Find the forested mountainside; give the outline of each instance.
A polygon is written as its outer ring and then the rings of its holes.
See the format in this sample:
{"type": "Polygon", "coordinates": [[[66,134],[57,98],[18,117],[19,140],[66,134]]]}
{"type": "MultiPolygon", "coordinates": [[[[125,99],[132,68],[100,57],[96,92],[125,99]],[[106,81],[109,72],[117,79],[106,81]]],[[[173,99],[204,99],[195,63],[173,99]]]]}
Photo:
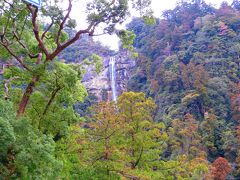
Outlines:
{"type": "MultiPolygon", "coordinates": [[[[110,55],[113,54],[113,50],[112,52],[109,48],[103,46],[100,42],[95,42],[92,37],[90,37],[86,35],[87,36],[83,36],[78,40],[71,46],[67,47],[59,56],[59,59],[63,59],[64,60],[68,63],[79,63],[83,61],[85,59],[89,58],[92,54],[96,54],[102,57],[105,57],[110,55]]],[[[75,32],[73,31],[72,33],[72,30],[68,30],[68,35],[71,36],[75,32]]]]}
{"type": "Polygon", "coordinates": [[[98,0],[89,1],[86,11],[87,15],[86,29],[76,30],[76,23],[70,15],[74,1],[69,0],[67,5],[58,0],[44,1],[40,9],[23,1],[6,1],[0,1],[0,58],[1,62],[0,77],[0,179],[68,179],[91,180],[222,180],[240,179],[240,33],[240,1],[236,0],[230,5],[224,2],[218,10],[202,0],[181,0],[174,9],[165,11],[161,19],[155,19],[156,23],[151,25],[153,18],[149,0],[114,1],[98,0]],[[121,50],[116,54],[92,39],[95,34],[95,29],[104,24],[104,33],[112,34],[116,25],[124,22],[133,9],[139,11],[143,18],[135,18],[127,27],[128,31],[121,30],[115,33],[122,39],[121,50]],[[87,92],[86,88],[103,96],[97,100],[94,95],[87,92]],[[112,100],[113,89],[118,90],[116,102],[112,100]],[[50,19],[50,24],[45,24],[44,19],[50,19]],[[136,59],[134,51],[139,52],[136,59]],[[123,48],[130,50],[128,54],[123,48]]]}
{"type": "Polygon", "coordinates": [[[228,123],[237,123],[237,119],[233,117],[235,113],[234,97],[236,97],[240,78],[240,62],[239,58],[240,52],[240,13],[238,3],[231,6],[224,2],[219,9],[215,9],[204,3],[188,3],[186,2],[178,5],[175,9],[164,12],[163,19],[158,20],[154,26],[146,26],[142,20],[138,19],[133,20],[128,26],[129,30],[135,31],[136,37],[134,44],[141,56],[136,72],[129,83],[129,90],[142,91],[153,97],[158,105],[157,120],[164,120],[181,117],[186,113],[190,113],[200,120],[204,119],[204,114],[213,111],[218,118],[224,120],[228,123]]]}
{"type": "MultiPolygon", "coordinates": [[[[129,81],[129,90],[137,91],[141,91],[152,97],[158,106],[154,119],[158,122],[165,122],[167,126],[176,129],[183,128],[180,134],[176,135],[179,139],[175,140],[178,145],[184,143],[183,137],[192,132],[198,133],[201,137],[201,146],[205,146],[208,160],[212,161],[219,156],[226,157],[230,162],[235,163],[239,149],[237,132],[238,132],[240,120],[240,55],[240,4],[236,0],[231,6],[223,2],[220,8],[216,9],[203,2],[195,1],[195,3],[184,2],[180,3],[172,10],[164,11],[162,19],[158,19],[156,24],[153,26],[146,25],[141,19],[136,18],[128,25],[128,29],[133,31],[136,35],[134,45],[139,53],[140,57],[136,67],[135,74],[129,81]],[[190,113],[193,118],[189,121],[184,120],[190,113]],[[191,127],[191,121],[196,125],[191,127]]],[[[174,154],[170,147],[170,152],[165,153],[174,154]]]]}

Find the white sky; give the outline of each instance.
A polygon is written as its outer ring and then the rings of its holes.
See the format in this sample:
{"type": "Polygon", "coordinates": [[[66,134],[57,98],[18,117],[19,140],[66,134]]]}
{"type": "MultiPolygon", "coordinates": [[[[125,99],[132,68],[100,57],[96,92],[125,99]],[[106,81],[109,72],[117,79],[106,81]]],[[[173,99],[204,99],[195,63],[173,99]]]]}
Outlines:
{"type": "MultiPolygon", "coordinates": [[[[155,17],[160,17],[163,11],[165,10],[172,9],[175,7],[176,3],[179,0],[152,0],[152,8],[154,12],[155,17]]],[[[106,35],[102,36],[94,37],[95,40],[99,40],[102,44],[110,47],[110,48],[115,50],[118,49],[118,38],[115,36],[117,35],[106,35]]],[[[233,0],[205,0],[206,3],[210,3],[216,7],[219,7],[222,2],[225,1],[231,4],[233,0]]],[[[75,19],[83,19],[79,16],[84,16],[84,12],[78,9],[80,7],[73,9],[73,15],[75,19]]],[[[81,7],[83,7],[88,0],[81,0],[81,7]]],[[[86,24],[84,23],[80,24],[80,22],[78,22],[78,27],[82,27],[86,24]]]]}

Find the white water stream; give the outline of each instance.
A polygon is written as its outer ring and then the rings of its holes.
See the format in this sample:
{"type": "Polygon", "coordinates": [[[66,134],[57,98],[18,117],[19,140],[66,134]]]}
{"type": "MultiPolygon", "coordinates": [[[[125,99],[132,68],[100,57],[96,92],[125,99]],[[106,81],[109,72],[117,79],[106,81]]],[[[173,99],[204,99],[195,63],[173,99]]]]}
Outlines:
{"type": "Polygon", "coordinates": [[[110,57],[109,64],[110,78],[111,82],[112,96],[112,100],[115,101],[117,100],[117,96],[116,85],[116,76],[115,61],[115,57],[110,57]]]}

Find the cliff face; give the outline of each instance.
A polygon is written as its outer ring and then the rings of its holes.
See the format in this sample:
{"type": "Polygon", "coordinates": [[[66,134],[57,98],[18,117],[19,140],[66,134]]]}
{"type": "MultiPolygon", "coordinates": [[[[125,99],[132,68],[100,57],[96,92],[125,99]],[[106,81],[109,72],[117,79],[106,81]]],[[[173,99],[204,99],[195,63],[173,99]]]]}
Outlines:
{"type": "MultiPolygon", "coordinates": [[[[89,67],[82,81],[89,93],[93,94],[97,97],[99,101],[108,101],[112,100],[111,78],[110,77],[111,66],[109,66],[109,64],[110,56],[103,58],[103,64],[102,71],[98,74],[95,72],[93,67],[89,67]]],[[[118,96],[127,90],[127,83],[131,75],[131,71],[135,65],[135,60],[131,59],[127,53],[125,52],[120,52],[114,56],[115,60],[115,67],[116,73],[115,75],[117,96],[118,96]]]]}

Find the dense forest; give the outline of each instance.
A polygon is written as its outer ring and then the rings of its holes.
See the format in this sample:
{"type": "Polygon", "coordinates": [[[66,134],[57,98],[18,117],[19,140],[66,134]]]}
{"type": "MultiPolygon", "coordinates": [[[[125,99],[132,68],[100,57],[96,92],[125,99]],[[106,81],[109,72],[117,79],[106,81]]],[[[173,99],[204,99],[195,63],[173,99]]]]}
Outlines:
{"type": "Polygon", "coordinates": [[[203,0],[183,0],[178,2],[174,9],[164,11],[161,18],[153,18],[149,0],[116,1],[96,0],[89,1],[87,8],[87,28],[78,30],[75,20],[70,15],[74,1],[69,0],[64,8],[58,0],[43,1],[41,9],[23,1],[11,0],[0,0],[0,8],[0,96],[0,179],[54,179],[111,180],[119,179],[140,180],[175,180],[211,180],[240,179],[240,0],[235,0],[230,4],[223,2],[219,8],[214,7],[203,0]],[[128,91],[123,93],[114,101],[99,102],[93,94],[89,94],[81,81],[88,65],[94,65],[96,73],[101,72],[103,59],[117,53],[94,41],[95,31],[100,25],[104,25],[104,33],[112,34],[116,33],[121,40],[120,47],[129,51],[128,55],[136,61],[136,65],[132,71],[127,87],[128,91]],[[142,15],[132,19],[125,30],[116,30],[115,26],[124,22],[133,8],[142,15]]]}

